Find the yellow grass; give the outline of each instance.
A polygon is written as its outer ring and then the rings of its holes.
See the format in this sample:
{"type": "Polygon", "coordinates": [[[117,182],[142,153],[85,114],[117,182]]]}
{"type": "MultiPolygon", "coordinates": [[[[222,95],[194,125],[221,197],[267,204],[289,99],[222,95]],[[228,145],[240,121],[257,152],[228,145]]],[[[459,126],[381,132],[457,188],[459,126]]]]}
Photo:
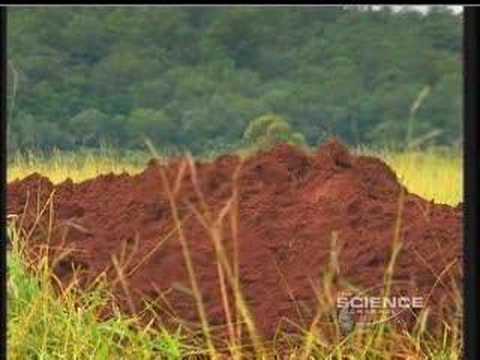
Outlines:
{"type": "Polygon", "coordinates": [[[24,155],[16,154],[11,160],[7,168],[7,180],[10,182],[16,179],[21,179],[35,172],[48,177],[54,183],[58,183],[70,178],[77,183],[100,175],[112,172],[116,174],[124,172],[134,174],[142,171],[148,158],[141,154],[137,156],[131,155],[122,157],[119,153],[112,151],[68,153],[58,151],[49,156],[38,153],[29,153],[24,155]]]}
{"type": "Polygon", "coordinates": [[[463,159],[459,153],[453,154],[431,151],[424,152],[394,153],[385,155],[384,158],[389,165],[394,169],[401,182],[406,186],[408,190],[421,196],[429,200],[433,200],[437,203],[442,203],[456,206],[459,202],[463,201],[463,159]]]}
{"type": "MultiPolygon", "coordinates": [[[[463,160],[461,154],[457,152],[450,153],[445,151],[428,150],[423,152],[416,151],[397,153],[384,151],[373,154],[383,159],[393,168],[402,183],[406,186],[408,190],[430,200],[455,206],[463,199],[463,160]]],[[[59,183],[70,177],[73,181],[78,182],[111,172],[118,174],[124,172],[131,174],[136,174],[142,171],[150,156],[144,153],[131,154],[122,156],[114,151],[105,151],[97,153],[86,152],[82,153],[64,153],[58,152],[52,156],[33,154],[26,156],[15,156],[9,164],[7,176],[8,182],[26,177],[32,173],[37,172],[50,178],[53,183],[59,183]]]]}

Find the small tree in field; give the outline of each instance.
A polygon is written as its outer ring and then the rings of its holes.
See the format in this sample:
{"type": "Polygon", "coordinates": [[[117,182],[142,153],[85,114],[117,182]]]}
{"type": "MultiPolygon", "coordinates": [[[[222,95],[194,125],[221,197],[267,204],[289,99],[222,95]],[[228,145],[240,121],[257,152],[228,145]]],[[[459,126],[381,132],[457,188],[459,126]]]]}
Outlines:
{"type": "Polygon", "coordinates": [[[301,133],[293,131],[286,119],[278,115],[272,114],[267,114],[262,116],[258,117],[251,121],[244,133],[244,140],[249,144],[253,146],[264,147],[269,147],[279,143],[287,143],[300,146],[305,145],[305,138],[301,133]]]}

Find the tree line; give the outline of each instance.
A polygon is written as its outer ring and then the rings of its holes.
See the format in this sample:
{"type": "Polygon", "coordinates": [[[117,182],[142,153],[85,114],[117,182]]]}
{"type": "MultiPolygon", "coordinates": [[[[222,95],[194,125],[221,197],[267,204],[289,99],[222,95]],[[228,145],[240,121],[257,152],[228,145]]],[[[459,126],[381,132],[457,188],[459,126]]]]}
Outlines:
{"type": "Polygon", "coordinates": [[[447,7],[433,7],[425,14],[407,8],[394,12],[388,6],[380,9],[348,7],[270,7],[94,7],[8,8],[8,146],[10,150],[97,147],[105,143],[128,149],[143,147],[145,136],[159,147],[190,150],[196,154],[214,147],[234,146],[246,141],[253,122],[262,123],[267,118],[280,119],[275,131],[283,137],[314,146],[333,134],[351,145],[402,146],[407,142],[450,145],[461,141],[462,105],[462,15],[452,13],[447,7]]]}

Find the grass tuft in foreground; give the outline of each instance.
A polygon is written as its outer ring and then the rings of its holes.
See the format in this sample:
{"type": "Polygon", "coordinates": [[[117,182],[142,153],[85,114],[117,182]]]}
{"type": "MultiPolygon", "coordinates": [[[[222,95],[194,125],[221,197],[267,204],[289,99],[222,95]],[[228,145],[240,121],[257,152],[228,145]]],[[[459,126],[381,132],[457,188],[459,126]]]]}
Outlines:
{"type": "Polygon", "coordinates": [[[8,255],[8,351],[9,359],[149,359],[155,354],[163,359],[179,359],[185,349],[178,334],[169,334],[165,330],[148,327],[139,328],[135,318],[127,318],[118,311],[112,319],[101,321],[99,317],[100,310],[112,299],[106,287],[100,284],[90,291],[79,293],[71,286],[60,293],[53,287],[52,276],[47,259],[35,267],[29,266],[22,245],[22,237],[10,226],[10,236],[12,248],[8,255]]]}

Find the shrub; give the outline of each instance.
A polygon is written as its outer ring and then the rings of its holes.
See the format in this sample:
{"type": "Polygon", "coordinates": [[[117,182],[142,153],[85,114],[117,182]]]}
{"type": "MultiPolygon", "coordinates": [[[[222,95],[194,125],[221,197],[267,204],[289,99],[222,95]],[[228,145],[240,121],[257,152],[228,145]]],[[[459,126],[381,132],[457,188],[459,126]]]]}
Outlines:
{"type": "Polygon", "coordinates": [[[306,141],[302,133],[294,132],[287,120],[281,116],[273,114],[266,114],[251,121],[243,136],[244,140],[250,145],[260,147],[268,147],[280,143],[288,143],[294,145],[305,145],[306,141]]]}

